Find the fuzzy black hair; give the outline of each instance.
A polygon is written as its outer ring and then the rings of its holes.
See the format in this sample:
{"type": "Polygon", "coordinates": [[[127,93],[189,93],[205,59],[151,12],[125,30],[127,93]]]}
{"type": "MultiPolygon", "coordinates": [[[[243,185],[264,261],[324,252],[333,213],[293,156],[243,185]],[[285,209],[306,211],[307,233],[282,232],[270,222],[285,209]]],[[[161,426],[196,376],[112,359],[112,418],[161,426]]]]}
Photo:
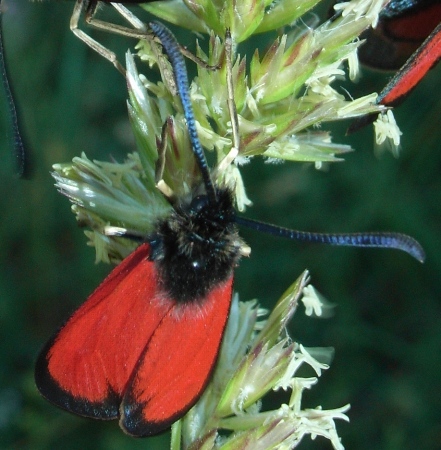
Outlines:
{"type": "Polygon", "coordinates": [[[188,302],[201,300],[215,287],[221,284],[231,277],[234,268],[240,256],[241,241],[234,221],[235,217],[231,190],[219,187],[216,191],[216,202],[211,202],[207,195],[198,195],[188,202],[176,206],[171,216],[159,222],[157,227],[157,231],[149,240],[151,247],[151,259],[156,263],[161,287],[168,296],[178,302],[188,302]]]}

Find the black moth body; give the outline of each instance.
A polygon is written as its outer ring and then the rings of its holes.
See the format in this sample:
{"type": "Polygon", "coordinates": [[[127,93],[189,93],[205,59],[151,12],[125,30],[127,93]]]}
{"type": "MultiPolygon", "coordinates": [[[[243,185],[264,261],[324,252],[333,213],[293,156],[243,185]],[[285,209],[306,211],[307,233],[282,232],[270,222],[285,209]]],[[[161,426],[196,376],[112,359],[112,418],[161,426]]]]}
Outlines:
{"type": "Polygon", "coordinates": [[[240,251],[242,244],[235,222],[235,214],[232,193],[228,188],[216,188],[216,200],[215,204],[205,194],[194,196],[191,200],[178,203],[169,217],[159,222],[157,226],[157,232],[148,239],[151,246],[151,258],[155,263],[158,272],[161,288],[172,298],[178,302],[189,302],[203,299],[214,287],[220,285],[233,275],[233,271],[240,257],[240,251]]]}

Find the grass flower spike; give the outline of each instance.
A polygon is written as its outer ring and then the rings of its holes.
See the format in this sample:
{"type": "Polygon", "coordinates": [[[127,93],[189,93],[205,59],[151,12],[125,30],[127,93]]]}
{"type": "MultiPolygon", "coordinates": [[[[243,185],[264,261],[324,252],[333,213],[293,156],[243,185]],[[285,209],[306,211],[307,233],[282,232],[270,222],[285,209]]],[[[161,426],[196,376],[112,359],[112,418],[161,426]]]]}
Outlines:
{"type": "MultiPolygon", "coordinates": [[[[315,385],[323,370],[328,369],[328,365],[317,360],[302,345],[292,342],[286,334],[285,326],[295,311],[299,300],[308,281],[308,274],[306,271],[282,296],[267,319],[263,321],[255,302],[238,302],[238,297],[234,299],[230,318],[225,334],[215,374],[201,399],[189,413],[175,427],[171,449],[179,449],[178,441],[186,448],[197,449],[248,449],[295,448],[306,434],[312,437],[319,435],[330,440],[335,449],[343,449],[337,434],[334,419],[349,420],[344,413],[349,409],[349,405],[334,410],[304,409],[301,404],[303,391],[315,385]],[[274,410],[261,410],[261,400],[269,391],[281,389],[288,391],[286,403],[274,410]],[[301,366],[309,366],[317,377],[303,378],[295,375],[301,366]],[[219,437],[217,429],[233,431],[228,437],[219,437]]],[[[330,349],[314,350],[323,359],[329,360],[332,353],[330,349]]]]}
{"type": "MultiPolygon", "coordinates": [[[[198,136],[212,163],[213,184],[231,190],[235,207],[241,211],[251,205],[241,174],[241,166],[260,156],[267,162],[312,163],[316,166],[342,161],[345,154],[352,150],[349,146],[333,142],[330,133],[323,129],[328,122],[353,118],[374,112],[385,112],[385,107],[375,104],[375,93],[353,100],[337,83],[346,76],[345,64],[349,65],[350,79],[356,79],[358,36],[376,21],[384,0],[357,0],[336,5],[340,14],[314,28],[306,27],[300,19],[316,5],[316,0],[171,0],[142,5],[146,10],[175,25],[208,35],[207,40],[196,46],[197,57],[207,63],[198,67],[189,91],[198,136]],[[241,44],[268,31],[267,50],[243,54],[241,44]],[[230,48],[226,37],[227,29],[231,32],[230,48]],[[274,31],[281,29],[285,32],[276,36],[274,31]]],[[[171,449],[287,449],[296,447],[306,435],[327,437],[335,449],[343,449],[334,420],[347,420],[348,405],[330,410],[303,408],[302,393],[316,384],[323,371],[328,369],[332,351],[328,349],[308,349],[290,339],[285,328],[302,298],[307,315],[326,316],[330,306],[308,283],[308,273],[304,272],[284,294],[266,320],[256,301],[240,302],[235,294],[215,371],[201,398],[183,418],[173,426],[171,449]],[[285,403],[272,410],[262,408],[262,398],[274,389],[287,391],[285,403]],[[297,374],[300,367],[309,367],[312,376],[305,378],[297,374]]],[[[137,144],[137,152],[128,155],[123,163],[92,161],[84,154],[68,164],[55,164],[53,174],[58,190],[70,200],[79,224],[86,227],[89,243],[95,247],[97,261],[120,262],[136,248],[134,241],[108,230],[125,230],[137,237],[151,234],[160,221],[171,214],[173,199],[194,197],[194,186],[201,183],[201,172],[195,160],[189,137],[186,113],[170,63],[156,40],[146,38],[137,45],[137,62],[131,52],[127,53],[128,112],[137,144]],[[160,72],[159,82],[152,75],[154,65],[160,72]],[[138,73],[144,62],[151,66],[138,73]]],[[[376,127],[382,140],[392,136],[398,146],[399,131],[392,132],[382,121],[376,127]]],[[[394,125],[394,119],[387,112],[387,123],[394,125]]],[[[242,256],[246,247],[241,245],[242,256]]]]}

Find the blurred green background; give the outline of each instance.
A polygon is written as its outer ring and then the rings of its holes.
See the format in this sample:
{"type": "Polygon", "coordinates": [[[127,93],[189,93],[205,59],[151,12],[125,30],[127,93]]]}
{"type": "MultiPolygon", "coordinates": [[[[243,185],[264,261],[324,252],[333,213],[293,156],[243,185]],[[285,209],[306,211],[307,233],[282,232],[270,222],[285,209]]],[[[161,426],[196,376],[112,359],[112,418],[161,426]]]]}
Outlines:
{"type": "MultiPolygon", "coordinates": [[[[290,327],[291,336],[307,346],[334,346],[335,359],[316,387],[304,397],[304,406],[334,408],[351,402],[350,423],[337,423],[346,449],[441,449],[441,326],[441,290],[439,283],[441,264],[441,67],[435,68],[395,115],[404,133],[401,158],[395,159],[388,153],[377,159],[373,151],[373,132],[370,126],[350,138],[343,136],[347,123],[333,125],[334,140],[351,144],[357,149],[342,162],[320,172],[300,164],[269,166],[257,160],[243,168],[249,194],[255,205],[246,215],[285,226],[314,231],[345,231],[388,230],[405,232],[417,238],[427,250],[427,261],[423,266],[401,252],[339,248],[291,243],[246,230],[241,233],[253,250],[251,258],[243,260],[236,273],[236,289],[244,300],[257,297],[269,308],[305,267],[311,271],[313,285],[336,305],[334,317],[326,320],[309,319],[299,310],[290,327]]],[[[91,158],[121,158],[135,148],[126,112],[126,88],[122,76],[73,36],[68,27],[73,2],[30,3],[26,0],[10,0],[3,18],[6,50],[13,82],[24,120],[26,138],[32,153],[34,172],[30,181],[17,180],[13,175],[6,135],[5,103],[2,98],[0,144],[2,154],[0,270],[0,449],[105,449],[134,448],[167,449],[168,435],[138,441],[125,436],[115,422],[103,423],[75,417],[52,406],[40,397],[33,383],[33,365],[42,344],[99,283],[111,268],[94,264],[94,250],[86,246],[83,232],[77,228],[68,201],[56,192],[49,172],[53,163],[67,161],[84,151],[91,158]]],[[[362,80],[350,89],[353,95],[381,90],[388,76],[364,70],[362,80]]],[[[122,53],[135,42],[101,33],[92,33],[105,45],[122,53]]],[[[299,448],[328,449],[332,445],[323,439],[305,439],[299,448]]],[[[194,37],[184,32],[183,43],[190,43],[194,37]]],[[[141,17],[148,16],[138,9],[141,17]]]]}

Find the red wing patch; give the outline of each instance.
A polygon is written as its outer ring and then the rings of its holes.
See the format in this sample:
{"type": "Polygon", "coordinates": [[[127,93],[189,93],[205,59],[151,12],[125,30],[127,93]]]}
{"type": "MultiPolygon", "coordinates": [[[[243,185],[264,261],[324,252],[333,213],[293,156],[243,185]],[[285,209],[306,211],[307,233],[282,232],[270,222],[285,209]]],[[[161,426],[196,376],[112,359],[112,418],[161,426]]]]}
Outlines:
{"type": "Polygon", "coordinates": [[[124,396],[121,409],[121,427],[131,435],[144,436],[157,433],[168,427],[188,410],[197,400],[202,393],[216,360],[230,308],[232,289],[232,277],[227,282],[216,288],[199,304],[178,305],[168,312],[150,340],[145,352],[134,372],[124,396]]]}
{"type": "Polygon", "coordinates": [[[158,433],[184,414],[197,400],[206,384],[216,359],[230,307],[232,288],[232,276],[225,284],[214,289],[205,299],[185,304],[179,304],[167,298],[158,288],[158,280],[154,262],[147,260],[151,250],[149,244],[143,244],[114,269],[44,348],[37,362],[35,379],[40,392],[51,402],[73,413],[100,419],[115,419],[121,415],[121,427],[131,434],[141,436],[158,433]]]}
{"type": "Polygon", "coordinates": [[[401,101],[421,80],[430,69],[438,62],[441,57],[441,22],[434,30],[419,49],[412,56],[401,69],[392,79],[379,95],[378,103],[386,105],[395,105],[401,101]]]}

